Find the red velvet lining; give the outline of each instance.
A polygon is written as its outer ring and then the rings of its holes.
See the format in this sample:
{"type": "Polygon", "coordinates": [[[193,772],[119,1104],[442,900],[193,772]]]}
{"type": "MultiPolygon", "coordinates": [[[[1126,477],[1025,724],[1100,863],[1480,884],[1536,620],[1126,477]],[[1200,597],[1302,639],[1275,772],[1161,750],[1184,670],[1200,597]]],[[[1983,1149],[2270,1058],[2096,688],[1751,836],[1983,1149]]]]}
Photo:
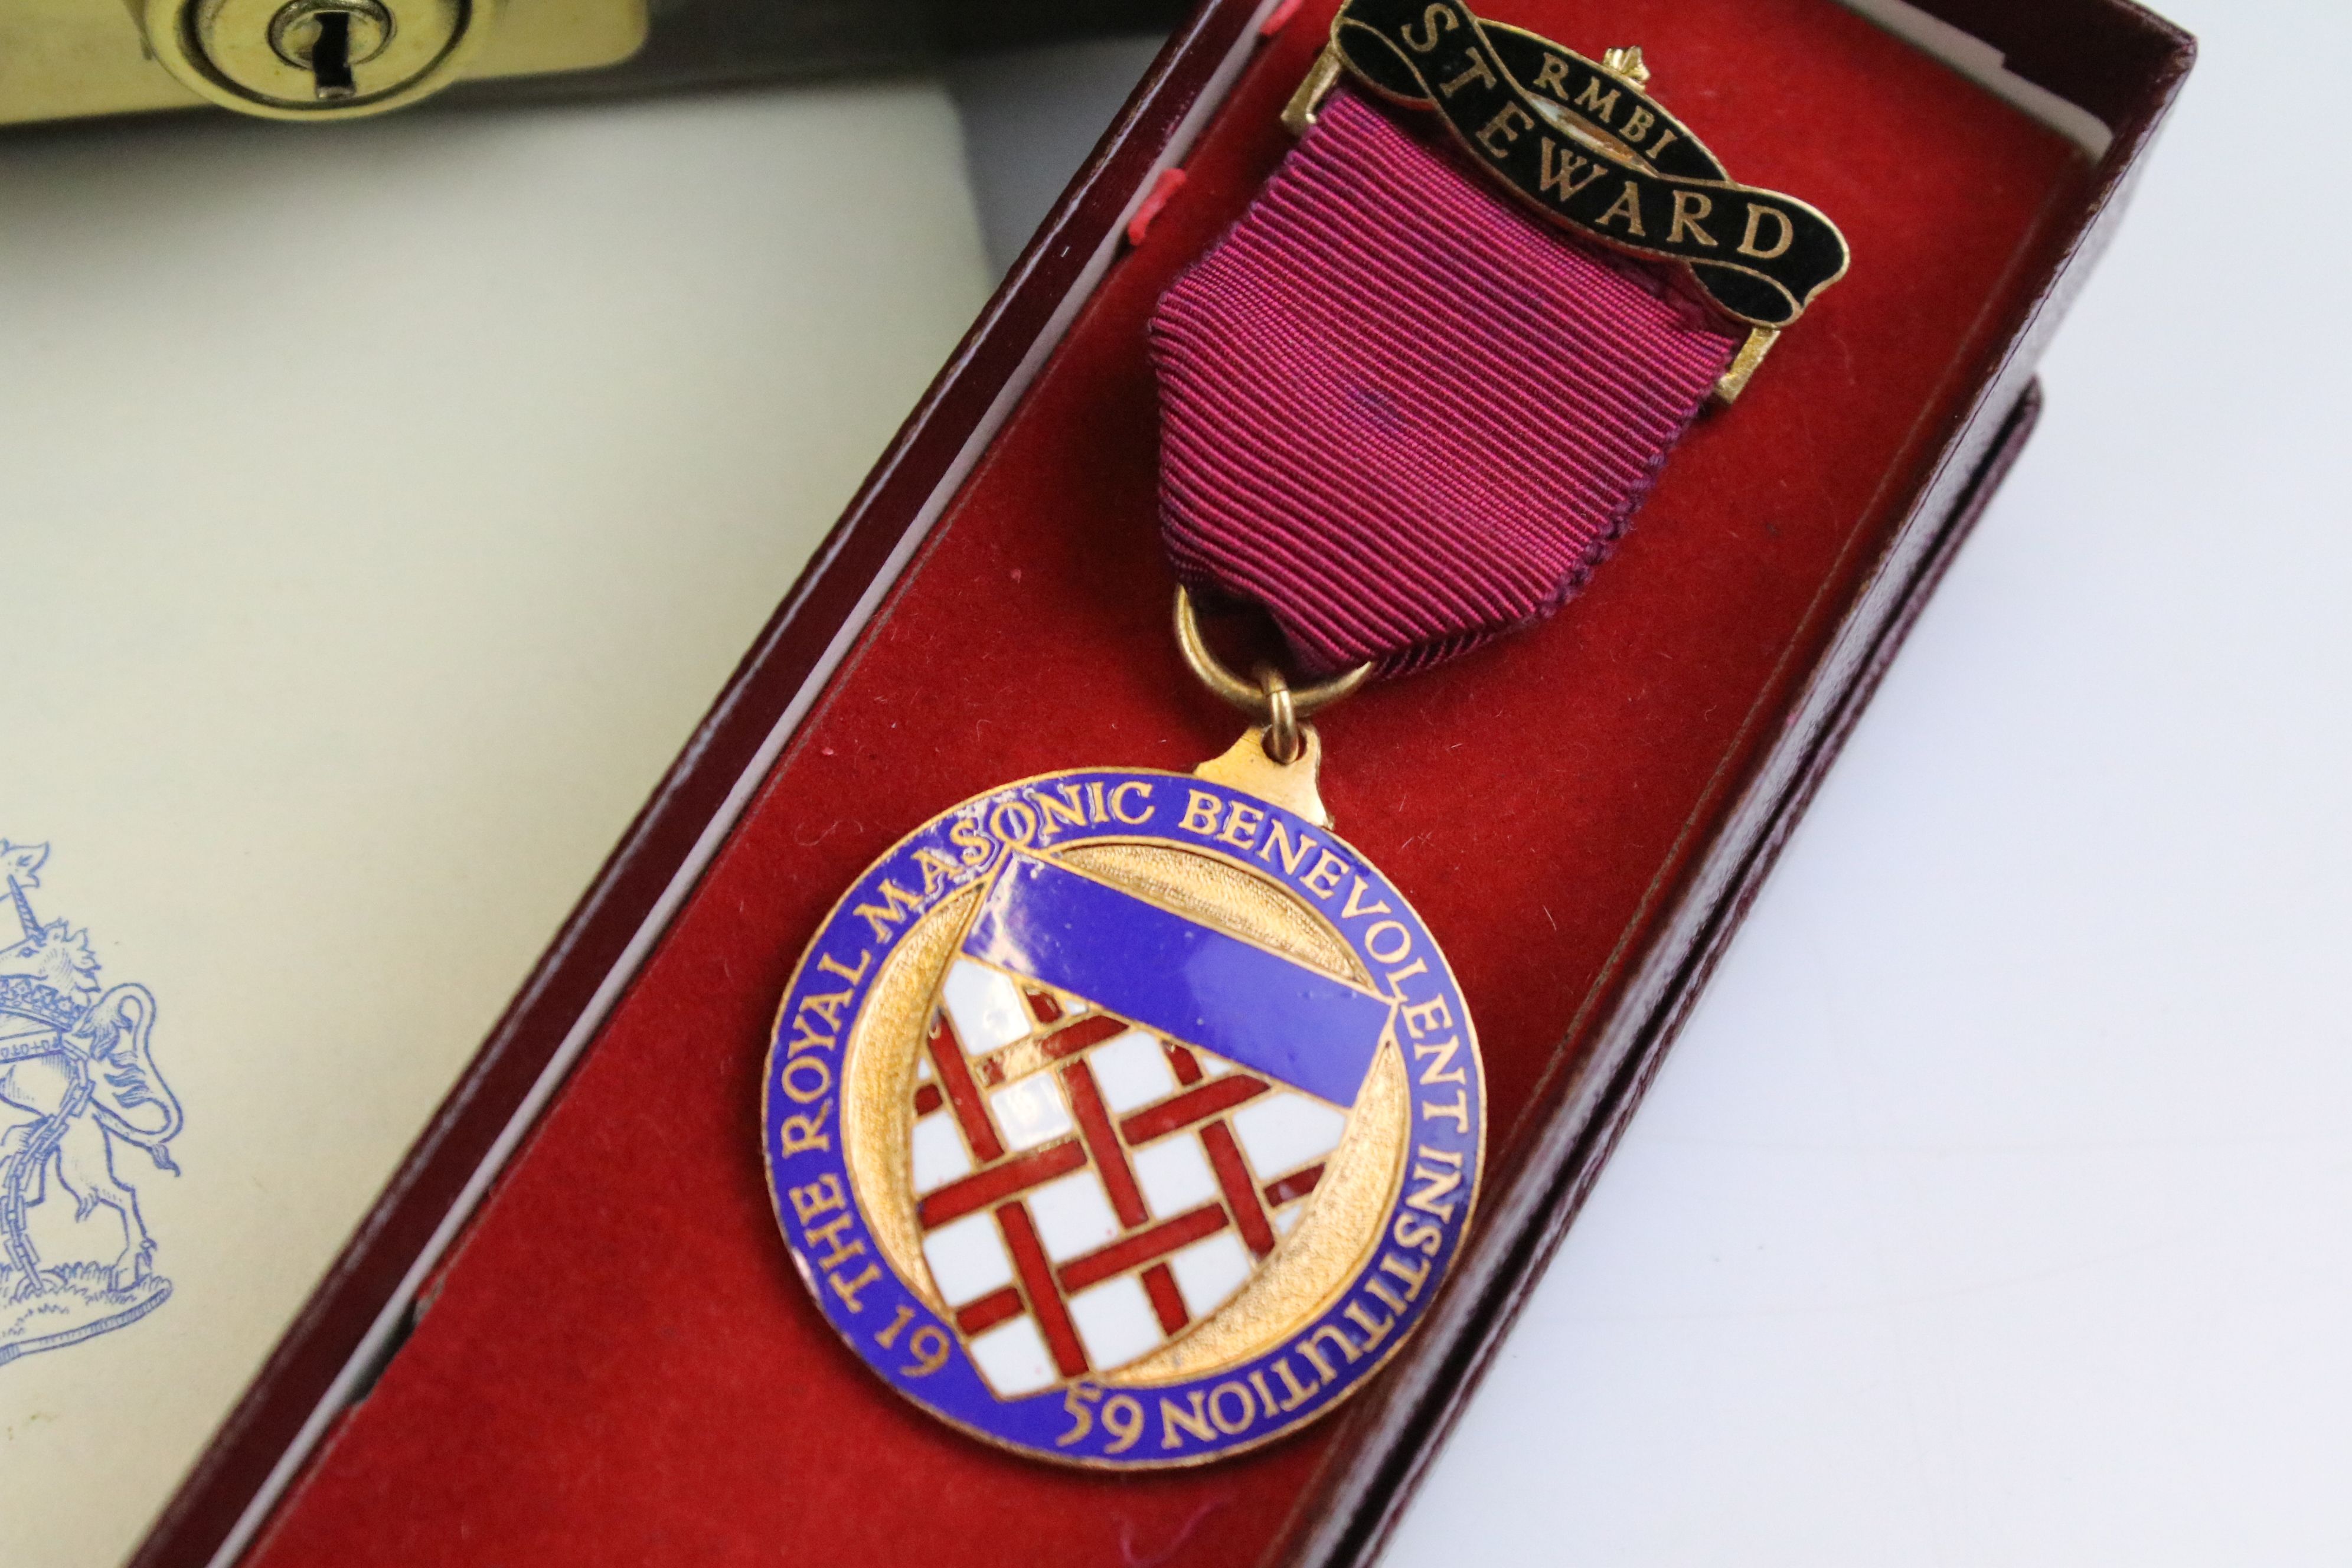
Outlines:
{"type": "MultiPolygon", "coordinates": [[[[641,978],[474,1226],[413,1339],[282,1510],[256,1560],[271,1565],[455,1563],[1231,1563],[1256,1558],[1351,1433],[1347,1415],[1255,1456],[1200,1471],[1121,1479],[1058,1470],[960,1437],[892,1396],[835,1341],[791,1270],[762,1185],[755,1117],[765,1030],[792,963],[840,888],[901,833],[960,798],[1021,774],[1094,762],[1186,768],[1230,742],[1235,721],[1184,674],[1165,627],[1171,583],[1155,535],[1155,414],[1142,324],[1159,290],[1230,221],[1287,145],[1274,118],[1317,47],[1333,6],[1317,0],[1265,48],[1188,163],[1188,180],[1113,272],[821,702],[641,978]]],[[[1792,673],[1808,665],[1982,380],[1994,332],[2087,188],[2087,163],[2053,135],[1828,0],[1492,0],[1496,14],[1583,49],[1639,41],[1658,73],[1654,87],[1745,180],[1800,195],[1838,219],[1853,245],[1854,268],[1784,340],[1736,409],[1699,422],[1610,565],[1557,621],[1423,678],[1395,681],[1328,714],[1326,791],[1344,831],[1405,888],[1444,943],[1476,1012],[1493,1099],[1492,1183],[1514,1177],[1520,1129],[1548,1072],[1575,1046],[1790,702],[1792,673]]]]}

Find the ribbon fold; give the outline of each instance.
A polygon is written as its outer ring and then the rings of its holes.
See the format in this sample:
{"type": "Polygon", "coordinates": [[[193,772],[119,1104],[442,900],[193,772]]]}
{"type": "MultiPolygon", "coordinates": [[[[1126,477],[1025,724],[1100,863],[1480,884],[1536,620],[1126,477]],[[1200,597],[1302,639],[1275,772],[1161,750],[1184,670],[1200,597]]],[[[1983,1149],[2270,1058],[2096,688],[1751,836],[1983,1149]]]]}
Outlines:
{"type": "Polygon", "coordinates": [[[1544,618],[1581,585],[1648,490],[1662,462],[1723,374],[1743,334],[1649,268],[1595,253],[1419,142],[1352,89],[1340,89],[1240,221],[1163,295],[1150,327],[1161,404],[1162,534],[1178,574],[1193,588],[1265,605],[1307,671],[1321,674],[1375,660],[1384,677],[1423,668],[1544,618]]]}

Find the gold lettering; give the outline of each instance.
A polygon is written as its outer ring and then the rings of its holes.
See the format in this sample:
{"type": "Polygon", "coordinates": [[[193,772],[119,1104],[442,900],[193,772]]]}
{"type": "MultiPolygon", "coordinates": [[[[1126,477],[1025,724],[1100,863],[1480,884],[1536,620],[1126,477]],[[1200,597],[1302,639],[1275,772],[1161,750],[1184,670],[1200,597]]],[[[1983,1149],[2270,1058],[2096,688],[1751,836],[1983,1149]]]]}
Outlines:
{"type": "Polygon", "coordinates": [[[1302,889],[1327,901],[1338,892],[1339,876],[1347,869],[1347,861],[1326,849],[1311,871],[1301,881],[1302,889]]]}
{"type": "Polygon", "coordinates": [[[796,1103],[805,1105],[815,1101],[826,1095],[832,1086],[832,1070],[826,1060],[817,1056],[793,1056],[789,1054],[778,1080],[787,1097],[796,1103]],[[814,1073],[814,1083],[804,1088],[803,1076],[814,1073]]]}
{"type": "Polygon", "coordinates": [[[1286,875],[1296,876],[1308,851],[1316,847],[1317,841],[1312,836],[1302,834],[1294,844],[1282,822],[1277,819],[1271,821],[1269,837],[1258,858],[1271,864],[1278,853],[1286,875]]]}
{"type": "Polygon", "coordinates": [[[1366,931],[1363,937],[1364,952],[1376,961],[1385,964],[1399,962],[1412,950],[1412,936],[1401,922],[1391,920],[1377,922],[1366,931]],[[1382,934],[1393,932],[1393,945],[1383,951],[1381,943],[1382,934]]]}
{"type": "Polygon", "coordinates": [[[924,883],[921,897],[927,900],[936,896],[942,888],[961,880],[964,872],[960,863],[925,846],[916,852],[917,862],[924,869],[924,883]]]}
{"type": "Polygon", "coordinates": [[[1186,809],[1179,826],[1184,831],[1205,837],[1213,836],[1218,831],[1223,802],[1218,795],[1206,792],[1195,790],[1190,792],[1186,809]]]}
{"type": "Polygon", "coordinates": [[[1342,1313],[1366,1333],[1367,1337],[1362,1348],[1368,1353],[1385,1339],[1394,1326],[1394,1319],[1380,1319],[1376,1321],[1360,1300],[1349,1301],[1342,1313]]]}
{"type": "Polygon", "coordinates": [[[1442,996],[1423,1004],[1402,1005],[1400,1010],[1408,1030],[1415,1040],[1423,1038],[1435,1029],[1451,1026],[1450,1009],[1445,998],[1442,996]]]}
{"type": "Polygon", "coordinates": [[[1229,1436],[1238,1435],[1248,1427],[1255,1419],[1257,1412],[1257,1403],[1249,1387],[1239,1382],[1224,1382],[1216,1385],[1207,1395],[1207,1409],[1212,1420],[1219,1430],[1229,1436]],[[1229,1419],[1225,1413],[1224,1397],[1229,1394],[1238,1396],[1241,1403],[1240,1415],[1229,1419]]]}
{"type": "Polygon", "coordinates": [[[970,818],[958,818],[950,830],[950,840],[961,847],[961,858],[965,866],[980,866],[990,860],[995,855],[995,845],[985,834],[977,822],[970,818]]]}
{"type": "Polygon", "coordinates": [[[1460,1066],[1448,1067],[1459,1049],[1459,1036],[1429,1045],[1415,1043],[1412,1048],[1416,1061],[1432,1057],[1436,1058],[1424,1069],[1417,1080],[1420,1085],[1466,1084],[1465,1069],[1460,1066]]]}
{"type": "Polygon", "coordinates": [[[807,1240],[810,1250],[814,1251],[821,1247],[827,1249],[827,1255],[817,1260],[816,1267],[822,1271],[831,1273],[845,1262],[866,1252],[865,1241],[853,1237],[845,1243],[840,1239],[842,1232],[855,1224],[856,1215],[845,1213],[823,1226],[807,1228],[807,1240]]]}
{"type": "Polygon", "coordinates": [[[893,1348],[900,1333],[914,1318],[915,1310],[911,1306],[901,1303],[891,1322],[875,1335],[875,1342],[884,1348],[893,1348]]]}
{"type": "Polygon", "coordinates": [[[1566,100],[1568,61],[1560,56],[1547,54],[1531,84],[1534,89],[1549,92],[1562,100],[1566,100]]]}
{"type": "Polygon", "coordinates": [[[1478,134],[1479,143],[1497,163],[1507,158],[1508,143],[1515,142],[1524,130],[1532,129],[1535,121],[1516,104],[1506,103],[1478,134]],[[1503,145],[1497,145],[1495,137],[1502,137],[1503,145]],[[1514,127],[1509,121],[1515,119],[1521,123],[1514,127]]]}
{"type": "Polygon", "coordinates": [[[1590,117],[1605,126],[1611,124],[1619,97],[1618,90],[1612,87],[1603,97],[1601,91],[1603,79],[1597,74],[1587,80],[1583,89],[1574,100],[1572,107],[1588,112],[1590,117]]]}
{"type": "Polygon", "coordinates": [[[1391,1312],[1402,1313],[1406,1310],[1406,1301],[1396,1295],[1384,1281],[1377,1278],[1369,1278],[1366,1281],[1366,1289],[1381,1301],[1391,1312]]]}
{"type": "Polygon", "coordinates": [[[1141,1403],[1133,1394],[1117,1394],[1105,1402],[1102,1425],[1114,1439],[1105,1449],[1106,1454],[1115,1455],[1124,1452],[1135,1446],[1144,1433],[1147,1425],[1141,1403]]]}
{"type": "Polygon", "coordinates": [[[1679,139],[1679,132],[1670,130],[1663,132],[1658,139],[1648,150],[1648,155],[1654,163],[1670,143],[1679,139]]]}
{"type": "Polygon", "coordinates": [[[1612,218],[1622,216],[1627,219],[1629,235],[1637,237],[1645,236],[1641,216],[1638,185],[1630,178],[1625,181],[1620,194],[1611,205],[1595,222],[1595,228],[1605,228],[1612,218]]]}
{"type": "Polygon", "coordinates": [[[1562,148],[1547,136],[1541,141],[1539,189],[1555,194],[1558,200],[1564,203],[1605,173],[1605,168],[1579,153],[1562,148]],[[1576,176],[1579,170],[1584,171],[1580,178],[1576,176]]]}
{"type": "Polygon", "coordinates": [[[818,1034],[811,1026],[809,1020],[805,1016],[796,1013],[793,1022],[794,1034],[788,1044],[787,1058],[808,1048],[834,1049],[836,1045],[835,1036],[818,1034]]]}
{"type": "Polygon", "coordinates": [[[1475,80],[1491,89],[1496,85],[1496,77],[1475,47],[1465,52],[1466,68],[1456,76],[1440,85],[1440,91],[1449,100],[1462,88],[1475,80]]]}
{"type": "Polygon", "coordinates": [[[785,1116],[780,1121],[778,1131],[778,1149],[781,1156],[789,1157],[806,1152],[830,1149],[829,1136],[823,1129],[833,1106],[829,1099],[812,1114],[785,1116]]]}
{"type": "Polygon", "coordinates": [[[1415,1262],[1394,1253],[1387,1253],[1382,1256],[1381,1268],[1385,1272],[1405,1282],[1405,1294],[1408,1300],[1416,1300],[1419,1292],[1427,1280],[1432,1267],[1426,1260],[1415,1262]]]}
{"type": "Polygon", "coordinates": [[[852,971],[844,967],[828,954],[821,954],[818,959],[818,968],[841,978],[854,985],[862,980],[872,959],[871,951],[862,952],[856,970],[852,971]]]}
{"type": "Polygon", "coordinates": [[[1452,1120],[1461,1133],[1466,1136],[1469,1131],[1469,1120],[1465,1089],[1458,1090],[1452,1103],[1421,1101],[1421,1115],[1425,1120],[1452,1120]]]}
{"type": "Polygon", "coordinates": [[[1316,1391],[1315,1387],[1300,1385],[1285,1357],[1275,1363],[1274,1371],[1284,1384],[1288,1396],[1279,1405],[1278,1409],[1286,1414],[1297,1408],[1311,1398],[1316,1391]]]}
{"type": "Polygon", "coordinates": [[[1074,1418],[1074,1426],[1054,1440],[1056,1447],[1065,1447],[1085,1436],[1094,1426],[1094,1419],[1087,1403],[1101,1398],[1101,1390],[1079,1383],[1066,1389],[1064,1405],[1066,1413],[1074,1418]]]}
{"type": "Polygon", "coordinates": [[[1717,242],[1700,226],[1699,220],[1710,215],[1712,199],[1703,193],[1677,190],[1673,193],[1674,210],[1671,226],[1665,243],[1669,245],[1678,243],[1686,230],[1703,247],[1714,248],[1717,242]]]}
{"type": "Polygon", "coordinates": [[[1390,989],[1389,995],[1391,1000],[1402,1003],[1402,980],[1428,973],[1426,960],[1416,958],[1412,963],[1402,968],[1389,971],[1385,977],[1390,989]]]}
{"type": "Polygon", "coordinates": [[[857,1294],[880,1278],[878,1267],[870,1260],[856,1278],[845,1281],[836,1274],[827,1273],[828,1283],[854,1314],[862,1311],[862,1304],[857,1294]]]}
{"type": "Polygon", "coordinates": [[[816,1181],[789,1189],[787,1195],[795,1215],[804,1227],[818,1215],[846,1208],[846,1196],[837,1173],[826,1173],[816,1181]]]}
{"type": "Polygon", "coordinates": [[[1265,818],[1265,814],[1257,808],[1235,801],[1231,803],[1223,829],[1217,836],[1220,840],[1245,850],[1255,845],[1257,831],[1265,818]]]}
{"type": "Polygon", "coordinates": [[[1202,1442],[1213,1441],[1215,1432],[1203,1407],[1204,1394],[1196,1388],[1190,1394],[1189,1408],[1179,1408],[1164,1396],[1159,1402],[1163,1426],[1163,1435],[1160,1446],[1164,1448],[1178,1448],[1182,1446],[1176,1428],[1181,1427],[1202,1442]]]}
{"type": "Polygon", "coordinates": [[[898,1369],[901,1375],[928,1376],[937,1372],[946,1363],[950,1352],[950,1342],[944,1331],[936,1324],[924,1324],[914,1331],[908,1340],[908,1350],[912,1361],[898,1369]]]}
{"type": "Polygon", "coordinates": [[[1002,802],[992,809],[988,817],[988,829],[1000,840],[1017,847],[1025,847],[1034,838],[1038,826],[1036,814],[1025,804],[1017,800],[1002,802]],[[1018,833],[1008,829],[1006,823],[1013,818],[1013,813],[1021,825],[1018,833]]]}
{"type": "Polygon", "coordinates": [[[853,914],[866,920],[875,942],[887,945],[898,933],[895,928],[898,921],[919,911],[922,906],[919,896],[908,892],[886,879],[881,885],[882,905],[860,904],[853,908],[853,914]]]}
{"type": "Polygon", "coordinates": [[[1415,1162],[1409,1181],[1425,1184],[1420,1189],[1408,1194],[1407,1206],[1433,1215],[1440,1222],[1451,1223],[1454,1201],[1448,1195],[1463,1184],[1462,1173],[1435,1168],[1415,1162]]]}
{"type": "Polygon", "coordinates": [[[1785,214],[1775,208],[1760,205],[1751,202],[1748,205],[1745,232],[1738,248],[1740,253],[1759,259],[1774,258],[1788,251],[1793,240],[1794,226],[1785,214]],[[1759,226],[1767,217],[1778,226],[1778,241],[1768,248],[1759,247],[1759,226]]]}
{"type": "Polygon", "coordinates": [[[1318,1343],[1328,1335],[1339,1347],[1349,1365],[1360,1358],[1360,1351],[1337,1325],[1326,1324],[1316,1329],[1296,1347],[1319,1373],[1321,1382],[1329,1383],[1336,1378],[1336,1371],[1318,1351],[1318,1343]]]}
{"type": "Polygon", "coordinates": [[[1356,879],[1341,912],[1343,919],[1352,919],[1369,915],[1391,913],[1391,908],[1383,900],[1367,905],[1360,901],[1369,886],[1368,879],[1360,876],[1356,879]]]}
{"type": "Polygon", "coordinates": [[[1060,787],[1058,801],[1055,795],[1040,792],[1034,796],[1041,812],[1043,825],[1049,837],[1057,822],[1072,827],[1087,826],[1086,807],[1080,785],[1070,783],[1060,787]]]}
{"type": "Polygon", "coordinates": [[[1638,143],[1655,121],[1655,116],[1646,109],[1635,105],[1623,126],[1619,128],[1619,137],[1630,143],[1638,143]]]}
{"type": "Polygon", "coordinates": [[[1437,1226],[1406,1215],[1400,1215],[1392,1230],[1393,1239],[1401,1246],[1416,1249],[1429,1256],[1434,1256],[1443,1245],[1444,1232],[1437,1226]]]}
{"type": "Polygon", "coordinates": [[[1424,38],[1415,40],[1410,23],[1400,28],[1400,38],[1416,54],[1427,54],[1435,50],[1440,34],[1453,30],[1459,25],[1449,7],[1442,5],[1429,5],[1423,12],[1424,38]]]}
{"type": "Polygon", "coordinates": [[[1150,821],[1151,814],[1150,784],[1129,780],[1110,791],[1110,813],[1122,823],[1139,825],[1150,821]],[[1128,815],[1126,797],[1130,791],[1141,793],[1144,802],[1137,815],[1128,815]]]}

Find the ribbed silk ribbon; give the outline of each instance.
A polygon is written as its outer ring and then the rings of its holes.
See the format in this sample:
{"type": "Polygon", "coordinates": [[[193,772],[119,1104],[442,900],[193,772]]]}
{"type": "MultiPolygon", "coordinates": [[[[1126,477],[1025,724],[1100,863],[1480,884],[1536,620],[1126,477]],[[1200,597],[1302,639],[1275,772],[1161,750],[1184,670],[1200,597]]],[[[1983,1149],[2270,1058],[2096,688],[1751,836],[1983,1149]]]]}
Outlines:
{"type": "Polygon", "coordinates": [[[1384,675],[1424,668],[1549,616],[1579,588],[1619,534],[1738,346],[1738,335],[1632,265],[1604,259],[1508,205],[1508,200],[1344,90],[1336,93],[1244,216],[1160,300],[1150,331],[1162,407],[1161,521],[1167,547],[1186,584],[1263,605],[1308,671],[1322,673],[1375,660],[1384,675]]]}

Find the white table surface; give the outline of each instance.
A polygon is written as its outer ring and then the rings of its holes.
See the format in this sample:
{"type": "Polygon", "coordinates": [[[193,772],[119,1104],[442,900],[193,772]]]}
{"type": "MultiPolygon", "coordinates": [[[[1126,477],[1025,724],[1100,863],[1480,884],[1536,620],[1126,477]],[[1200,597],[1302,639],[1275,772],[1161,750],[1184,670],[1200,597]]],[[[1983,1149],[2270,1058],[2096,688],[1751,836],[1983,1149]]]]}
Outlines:
{"type": "Polygon", "coordinates": [[[2352,1038],[2344,983],[2352,967],[2351,525],[2345,442],[2352,352],[2331,245],[2352,236],[2336,189],[2352,10],[2311,0],[2168,0],[2204,53],[2126,224],[2046,361],[2047,417],[1911,639],[1389,1552],[1394,1568],[1480,1561],[1637,1564],[2320,1564],[2352,1558],[2352,1038]]]}
{"type": "MultiPolygon", "coordinates": [[[[2343,1564],[2352,1551],[2352,1034],[2344,994],[2352,966],[2352,514],[2345,443],[2352,362],[2338,247],[2352,234],[2339,192],[2352,9],[2321,0],[2168,0],[2205,52],[2122,232],[2046,360],[2047,417],[1915,634],[1388,1551],[1390,1568],[1531,1563],[1629,1565],[2343,1564]]],[[[993,243],[1054,150],[1036,105],[975,116],[964,84],[978,192],[993,243]]],[[[1076,68],[1057,75],[1076,116],[1101,97],[1076,68]]]]}

